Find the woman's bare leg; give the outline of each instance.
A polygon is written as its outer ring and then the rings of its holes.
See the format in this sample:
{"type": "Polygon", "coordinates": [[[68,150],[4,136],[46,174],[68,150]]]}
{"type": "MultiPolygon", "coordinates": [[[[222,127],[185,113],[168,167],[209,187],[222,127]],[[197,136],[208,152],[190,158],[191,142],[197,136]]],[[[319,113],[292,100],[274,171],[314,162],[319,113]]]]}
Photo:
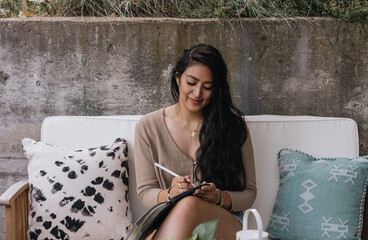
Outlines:
{"type": "Polygon", "coordinates": [[[156,233],[153,239],[161,240],[164,239],[168,239],[174,236],[173,240],[181,240],[189,238],[195,227],[201,223],[220,218],[215,235],[215,239],[233,240],[236,236],[236,232],[241,230],[242,227],[239,221],[228,211],[223,208],[193,196],[189,196],[179,201],[170,212],[156,233]]]}
{"type": "Polygon", "coordinates": [[[154,238],[153,237],[156,232],[156,230],[154,231],[147,237],[146,236],[146,240],[150,240],[154,238]]]}

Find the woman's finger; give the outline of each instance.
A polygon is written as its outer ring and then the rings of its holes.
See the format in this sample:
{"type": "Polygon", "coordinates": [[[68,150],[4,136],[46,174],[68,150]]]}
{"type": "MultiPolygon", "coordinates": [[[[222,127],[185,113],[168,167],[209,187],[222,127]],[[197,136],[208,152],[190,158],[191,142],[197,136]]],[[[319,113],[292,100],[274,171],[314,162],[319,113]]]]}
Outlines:
{"type": "Polygon", "coordinates": [[[188,183],[180,183],[180,185],[179,184],[178,182],[179,189],[180,187],[180,186],[184,189],[187,189],[185,190],[190,189],[192,188],[192,185],[188,183]]]}
{"type": "Polygon", "coordinates": [[[182,189],[179,188],[174,190],[175,192],[175,196],[180,194],[186,191],[186,189],[182,189]]]}
{"type": "Polygon", "coordinates": [[[186,175],[188,176],[184,176],[185,179],[187,183],[191,183],[191,179],[190,176],[186,175]]]}
{"type": "Polygon", "coordinates": [[[174,177],[172,180],[172,184],[177,183],[182,183],[186,182],[185,177],[184,176],[180,176],[178,177],[174,177]]]}
{"type": "Polygon", "coordinates": [[[186,175],[188,176],[182,176],[174,177],[172,180],[171,188],[172,186],[172,188],[170,196],[173,197],[186,191],[192,188],[190,176],[186,175]]]}
{"type": "Polygon", "coordinates": [[[217,195],[206,193],[202,194],[204,193],[199,193],[194,195],[202,199],[212,203],[215,203],[217,199],[217,195]]]}
{"type": "MultiPolygon", "coordinates": [[[[209,186],[204,186],[200,189],[196,190],[196,191],[194,194],[194,195],[210,202],[215,203],[218,198],[218,194],[216,190],[216,185],[213,183],[209,183],[209,186]]],[[[205,182],[201,183],[203,184],[207,183],[205,182]]]]}
{"type": "Polygon", "coordinates": [[[216,190],[216,187],[214,183],[209,183],[209,186],[203,186],[201,189],[204,191],[212,191],[216,190]]]}

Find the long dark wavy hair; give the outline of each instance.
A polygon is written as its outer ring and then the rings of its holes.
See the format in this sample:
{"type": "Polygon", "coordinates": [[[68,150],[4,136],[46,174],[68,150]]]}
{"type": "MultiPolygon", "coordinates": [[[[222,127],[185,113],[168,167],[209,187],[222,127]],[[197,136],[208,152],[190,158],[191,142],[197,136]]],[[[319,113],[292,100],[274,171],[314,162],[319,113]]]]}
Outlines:
{"type": "Polygon", "coordinates": [[[189,67],[198,64],[202,64],[206,66],[211,70],[212,76],[212,93],[208,102],[204,107],[202,111],[203,119],[202,127],[199,134],[200,146],[196,153],[197,164],[195,170],[195,180],[210,182],[215,183],[217,188],[222,190],[239,191],[245,189],[245,172],[242,159],[241,148],[245,141],[247,136],[247,129],[244,121],[242,118],[242,112],[233,105],[227,78],[227,67],[220,52],[215,48],[209,45],[203,44],[199,44],[185,50],[183,55],[173,70],[171,76],[171,93],[176,102],[179,98],[179,87],[175,78],[180,78],[184,71],[189,67]]]}

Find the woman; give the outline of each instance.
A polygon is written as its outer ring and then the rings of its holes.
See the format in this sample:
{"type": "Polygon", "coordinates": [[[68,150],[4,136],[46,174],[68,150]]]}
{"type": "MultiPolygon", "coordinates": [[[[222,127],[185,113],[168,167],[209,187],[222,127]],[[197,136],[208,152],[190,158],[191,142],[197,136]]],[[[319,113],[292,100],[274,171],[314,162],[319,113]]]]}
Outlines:
{"type": "Polygon", "coordinates": [[[198,185],[205,182],[211,184],[196,191],[193,196],[187,197],[178,202],[171,211],[155,234],[153,239],[168,239],[173,236],[175,240],[189,238],[193,230],[198,224],[220,218],[215,235],[215,239],[234,239],[237,231],[241,229],[241,211],[250,208],[256,197],[255,171],[252,145],[249,133],[238,109],[233,106],[227,79],[227,68],[219,51],[210,45],[200,44],[185,50],[183,55],[172,72],[171,89],[172,94],[177,103],[171,106],[153,112],[143,117],[136,126],[135,149],[135,157],[138,197],[146,207],[150,208],[160,202],[166,201],[182,192],[192,188],[192,184],[198,185]],[[173,177],[169,174],[154,166],[156,162],[177,173],[181,177],[173,177]]]}

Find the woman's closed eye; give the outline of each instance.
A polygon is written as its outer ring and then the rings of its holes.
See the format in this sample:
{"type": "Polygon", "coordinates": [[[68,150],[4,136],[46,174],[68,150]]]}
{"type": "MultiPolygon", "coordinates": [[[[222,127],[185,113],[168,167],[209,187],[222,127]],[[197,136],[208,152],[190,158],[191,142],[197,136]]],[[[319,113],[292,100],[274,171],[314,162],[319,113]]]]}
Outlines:
{"type": "MultiPolygon", "coordinates": [[[[206,90],[212,90],[213,86],[212,88],[212,84],[210,85],[209,83],[209,86],[204,86],[202,87],[206,90]]],[[[187,81],[187,84],[191,86],[194,86],[198,83],[194,82],[191,82],[187,81]]]]}

